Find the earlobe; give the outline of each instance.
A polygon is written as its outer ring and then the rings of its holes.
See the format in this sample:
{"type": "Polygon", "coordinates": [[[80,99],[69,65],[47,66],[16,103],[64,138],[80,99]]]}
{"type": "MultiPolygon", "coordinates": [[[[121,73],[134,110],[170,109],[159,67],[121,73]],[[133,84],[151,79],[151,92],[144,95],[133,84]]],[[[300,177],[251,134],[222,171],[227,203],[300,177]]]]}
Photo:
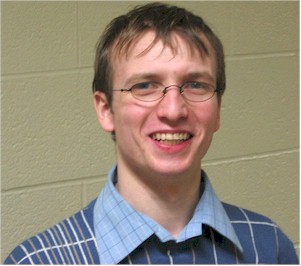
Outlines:
{"type": "Polygon", "coordinates": [[[102,127],[106,132],[113,132],[114,130],[114,125],[113,116],[110,105],[109,104],[106,95],[102,92],[96,91],[94,94],[94,105],[98,120],[102,127]]]}

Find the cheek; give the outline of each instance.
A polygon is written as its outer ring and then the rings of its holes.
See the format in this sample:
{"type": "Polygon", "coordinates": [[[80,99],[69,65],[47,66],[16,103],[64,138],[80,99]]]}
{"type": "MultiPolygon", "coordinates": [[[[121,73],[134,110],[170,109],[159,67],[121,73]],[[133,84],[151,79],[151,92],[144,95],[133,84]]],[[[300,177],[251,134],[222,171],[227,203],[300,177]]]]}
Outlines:
{"type": "Polygon", "coordinates": [[[219,107],[218,107],[215,105],[210,105],[206,106],[202,106],[205,107],[198,111],[198,113],[196,114],[198,125],[199,123],[200,128],[202,128],[207,131],[213,133],[217,131],[219,129],[220,125],[220,114],[219,107]]]}
{"type": "Polygon", "coordinates": [[[147,115],[147,108],[143,107],[136,103],[129,103],[124,100],[122,101],[116,101],[113,107],[115,111],[114,113],[115,135],[122,134],[126,136],[122,136],[120,137],[127,138],[131,138],[132,135],[137,134],[138,134],[145,123],[145,122],[147,115]]]}

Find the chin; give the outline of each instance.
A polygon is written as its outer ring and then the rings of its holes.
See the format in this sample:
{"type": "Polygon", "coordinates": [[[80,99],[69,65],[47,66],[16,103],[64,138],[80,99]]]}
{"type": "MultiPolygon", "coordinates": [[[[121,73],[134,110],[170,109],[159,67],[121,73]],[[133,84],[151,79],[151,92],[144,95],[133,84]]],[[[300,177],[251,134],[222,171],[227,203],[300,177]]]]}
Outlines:
{"type": "Polygon", "coordinates": [[[177,177],[181,177],[194,174],[195,174],[197,170],[199,172],[200,170],[200,164],[197,165],[199,165],[198,169],[195,168],[190,165],[189,166],[185,165],[182,166],[177,163],[168,163],[170,164],[166,164],[159,166],[161,167],[154,167],[154,171],[157,175],[174,178],[177,177]]]}

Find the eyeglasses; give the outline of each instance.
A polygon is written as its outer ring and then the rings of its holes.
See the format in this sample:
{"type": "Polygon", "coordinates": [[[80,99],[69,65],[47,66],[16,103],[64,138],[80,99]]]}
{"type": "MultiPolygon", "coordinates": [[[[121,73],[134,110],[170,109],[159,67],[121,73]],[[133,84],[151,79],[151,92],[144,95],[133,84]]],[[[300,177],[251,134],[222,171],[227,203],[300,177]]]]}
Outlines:
{"type": "Polygon", "coordinates": [[[211,85],[203,82],[194,81],[190,82],[186,82],[181,86],[175,85],[171,85],[166,87],[162,84],[158,82],[145,82],[139,83],[134,85],[128,89],[113,89],[113,91],[131,92],[132,96],[137,99],[141,101],[147,102],[151,102],[156,101],[162,98],[166,95],[168,89],[172,87],[177,87],[181,95],[186,99],[193,102],[201,102],[206,101],[213,97],[216,91],[217,93],[219,89],[216,89],[211,85]]]}

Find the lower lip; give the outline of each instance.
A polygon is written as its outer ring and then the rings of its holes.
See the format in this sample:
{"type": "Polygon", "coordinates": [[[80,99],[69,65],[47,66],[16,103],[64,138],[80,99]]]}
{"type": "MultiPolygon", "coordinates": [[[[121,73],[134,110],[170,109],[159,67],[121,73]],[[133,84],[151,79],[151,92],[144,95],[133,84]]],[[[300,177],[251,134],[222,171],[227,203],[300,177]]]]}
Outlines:
{"type": "Polygon", "coordinates": [[[151,139],[152,141],[156,146],[156,147],[165,152],[170,153],[175,153],[180,152],[186,149],[191,143],[191,139],[189,139],[185,141],[183,141],[177,144],[167,144],[163,142],[158,141],[153,139],[151,139]]]}

